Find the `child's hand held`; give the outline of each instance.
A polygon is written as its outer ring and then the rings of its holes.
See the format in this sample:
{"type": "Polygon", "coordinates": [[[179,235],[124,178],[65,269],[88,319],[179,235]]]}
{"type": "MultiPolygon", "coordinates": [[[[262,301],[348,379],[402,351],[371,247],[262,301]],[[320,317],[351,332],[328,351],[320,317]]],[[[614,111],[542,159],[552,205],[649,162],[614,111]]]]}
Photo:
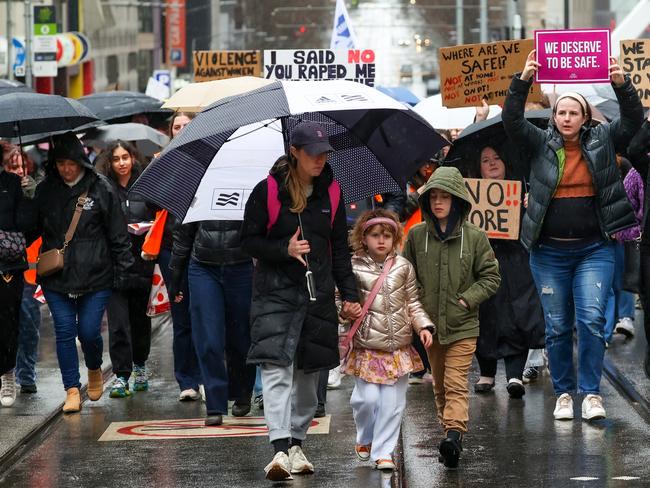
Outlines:
{"type": "Polygon", "coordinates": [[[432,344],[433,338],[431,333],[428,329],[424,329],[420,331],[419,336],[420,339],[425,348],[429,348],[432,344]]]}

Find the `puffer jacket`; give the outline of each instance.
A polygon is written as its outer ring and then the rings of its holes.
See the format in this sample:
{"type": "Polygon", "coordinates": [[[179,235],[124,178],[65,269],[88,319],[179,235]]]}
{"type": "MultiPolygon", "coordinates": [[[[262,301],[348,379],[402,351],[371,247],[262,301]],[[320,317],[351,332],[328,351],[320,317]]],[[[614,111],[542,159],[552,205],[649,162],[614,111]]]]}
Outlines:
{"type": "MultiPolygon", "coordinates": [[[[628,154],[630,161],[641,177],[646,186],[644,196],[642,211],[646,212],[650,210],[650,190],[646,187],[650,182],[650,174],[649,170],[650,166],[650,121],[646,120],[638,132],[633,138],[628,148],[628,154]]],[[[650,219],[641,217],[640,222],[645,222],[645,227],[641,229],[642,241],[642,245],[646,248],[650,247],[650,219]]]]}
{"type": "Polygon", "coordinates": [[[337,209],[332,209],[328,189],[333,179],[333,173],[328,163],[313,183],[313,191],[301,216],[305,238],[310,244],[309,260],[314,279],[316,300],[310,302],[305,277],[305,267],[288,253],[288,243],[298,227],[298,215],[290,211],[291,199],[285,182],[287,170],[280,159],[269,172],[278,182],[278,196],[281,206],[277,221],[268,232],[267,227],[269,217],[267,200],[268,186],[266,179],[257,184],[247,202],[242,229],[242,248],[257,260],[253,281],[253,294],[251,308],[251,346],[248,356],[248,363],[287,366],[293,364],[307,372],[333,368],[340,364],[338,348],[338,318],[335,300],[335,286],[345,301],[359,302],[348,248],[345,205],[341,197],[337,209]],[[331,217],[332,210],[336,214],[332,224],[331,217]]]}
{"type": "MultiPolygon", "coordinates": [[[[395,256],[395,261],[376,296],[354,338],[354,347],[392,352],[405,347],[411,344],[413,330],[417,333],[426,327],[436,328],[420,303],[415,271],[411,263],[402,256],[395,256]]],[[[367,253],[363,252],[352,256],[352,268],[356,278],[361,303],[364,304],[379,277],[382,273],[382,269],[367,253]]]]}
{"type": "MultiPolygon", "coordinates": [[[[623,152],[643,122],[643,109],[636,91],[627,76],[625,84],[614,88],[620,107],[621,115],[619,119],[593,127],[582,127],[580,135],[581,150],[590,170],[596,194],[598,220],[603,238],[607,239],[614,233],[636,225],[632,208],[627,199],[616,161],[616,152],[623,152]]],[[[520,239],[525,248],[529,250],[539,239],[545,215],[563,174],[565,157],[562,136],[553,125],[542,131],[524,118],[524,106],[532,81],[523,81],[516,74],[510,86],[502,114],[503,123],[509,138],[531,150],[530,167],[530,187],[527,210],[522,221],[520,239]]]]}
{"type": "Polygon", "coordinates": [[[403,254],[414,266],[418,282],[421,288],[421,301],[425,310],[435,323],[439,342],[444,345],[479,335],[478,306],[495,293],[501,282],[498,262],[484,231],[466,220],[472,206],[461,174],[456,167],[441,167],[435,171],[423,189],[418,201],[425,221],[412,227],[408,235],[403,254]],[[463,215],[449,236],[442,240],[436,230],[429,202],[429,193],[434,187],[447,192],[462,201],[463,215]],[[470,308],[465,308],[459,301],[461,297],[470,308]]]}
{"type": "MultiPolygon", "coordinates": [[[[29,220],[29,216],[23,215],[28,203],[24,197],[21,188],[21,181],[19,176],[6,172],[0,165],[0,230],[7,231],[17,231],[25,233],[30,230],[29,220]]],[[[28,266],[25,254],[24,258],[11,262],[7,262],[0,260],[0,273],[4,273],[20,271],[26,270],[28,266]]]]}
{"type": "Polygon", "coordinates": [[[125,218],[120,205],[120,200],[113,186],[107,178],[96,173],[92,167],[86,167],[85,176],[73,187],[67,186],[54,170],[37,186],[35,202],[38,217],[37,232],[43,237],[42,251],[62,248],[65,235],[73,216],[78,199],[88,189],[88,200],[81,215],[77,229],[65,252],[63,270],[38,280],[44,289],[69,294],[84,294],[114,288],[125,288],[128,272],[134,262],[125,218]]]}
{"type": "Polygon", "coordinates": [[[216,220],[196,222],[180,225],[174,233],[174,238],[172,256],[169,267],[173,270],[185,270],[191,258],[204,265],[211,266],[222,266],[250,262],[251,258],[241,248],[240,235],[241,221],[216,220]]]}

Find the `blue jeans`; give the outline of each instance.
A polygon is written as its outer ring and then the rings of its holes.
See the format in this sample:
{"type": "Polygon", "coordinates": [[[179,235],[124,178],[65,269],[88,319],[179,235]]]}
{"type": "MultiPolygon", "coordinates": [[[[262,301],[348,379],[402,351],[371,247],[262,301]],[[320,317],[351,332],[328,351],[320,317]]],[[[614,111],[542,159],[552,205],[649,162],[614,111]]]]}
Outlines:
{"type": "MultiPolygon", "coordinates": [[[[190,313],[190,298],[186,279],[181,290],[185,299],[176,304],[171,296],[171,313],[173,325],[173,338],[174,372],[181,391],[188,389],[198,390],[198,386],[201,382],[201,376],[192,335],[192,325],[190,313]]],[[[171,283],[172,278],[169,264],[171,257],[171,252],[166,249],[161,249],[158,261],[165,283],[171,283]]]]}
{"type": "Polygon", "coordinates": [[[252,290],[252,263],[217,266],[204,265],[193,259],[189,263],[188,274],[193,337],[206,395],[206,409],[208,415],[227,414],[227,404],[229,396],[237,398],[251,395],[255,378],[255,366],[246,365],[246,358],[250,344],[250,310],[252,290]],[[228,368],[223,364],[228,352],[228,368]],[[238,391],[232,392],[235,383],[238,391]]]}
{"type": "Polygon", "coordinates": [[[635,314],[635,302],[633,294],[622,289],[623,277],[625,270],[625,249],[623,243],[614,240],[615,254],[615,265],[612,289],[609,295],[606,313],[606,319],[605,338],[608,343],[611,342],[615,326],[618,320],[627,317],[634,320],[635,314]]]}
{"type": "Polygon", "coordinates": [[[578,391],[598,395],[605,349],[605,312],[614,274],[615,251],[613,243],[602,241],[579,249],[559,249],[544,245],[536,245],[530,252],[530,265],[544,312],[546,327],[546,346],[553,385],[556,395],[575,392],[576,382],[573,360],[573,328],[575,323],[578,340],[578,391]]]}
{"type": "Polygon", "coordinates": [[[65,294],[44,289],[43,291],[52,315],[55,329],[57,356],[65,390],[80,386],[79,361],[75,338],[79,337],[84,355],[85,364],[88,369],[93,370],[100,368],[102,363],[103,340],[101,334],[101,322],[108,301],[111,295],[111,290],[106,290],[85,294],[75,299],[65,294]]]}
{"type": "Polygon", "coordinates": [[[40,303],[32,297],[36,289],[36,285],[31,285],[26,282],[24,287],[20,310],[18,334],[18,348],[15,371],[17,383],[21,385],[34,385],[36,382],[36,364],[38,356],[39,331],[41,319],[40,308],[40,303]]]}

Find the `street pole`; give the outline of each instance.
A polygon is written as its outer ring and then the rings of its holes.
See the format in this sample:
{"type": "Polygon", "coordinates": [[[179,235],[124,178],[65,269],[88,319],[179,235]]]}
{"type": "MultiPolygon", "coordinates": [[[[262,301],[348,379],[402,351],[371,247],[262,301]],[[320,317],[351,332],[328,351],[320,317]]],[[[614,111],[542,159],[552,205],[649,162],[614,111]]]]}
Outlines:
{"type": "Polygon", "coordinates": [[[456,40],[458,46],[464,43],[463,26],[463,0],[456,0],[456,40]]]}
{"type": "Polygon", "coordinates": [[[488,43],[488,25],[487,4],[487,0],[480,0],[480,43],[488,43]]]}
{"type": "Polygon", "coordinates": [[[25,10],[24,16],[25,20],[25,85],[32,88],[32,47],[31,43],[32,35],[32,4],[31,0],[24,0],[25,10]]]}
{"type": "Polygon", "coordinates": [[[564,27],[565,29],[569,29],[570,22],[569,21],[569,1],[571,0],[564,0],[564,27]]]}
{"type": "Polygon", "coordinates": [[[12,16],[12,0],[6,0],[6,16],[7,14],[6,23],[6,35],[7,41],[8,75],[8,80],[14,80],[13,63],[13,55],[12,57],[13,49],[13,38],[12,29],[13,25],[12,16]]]}

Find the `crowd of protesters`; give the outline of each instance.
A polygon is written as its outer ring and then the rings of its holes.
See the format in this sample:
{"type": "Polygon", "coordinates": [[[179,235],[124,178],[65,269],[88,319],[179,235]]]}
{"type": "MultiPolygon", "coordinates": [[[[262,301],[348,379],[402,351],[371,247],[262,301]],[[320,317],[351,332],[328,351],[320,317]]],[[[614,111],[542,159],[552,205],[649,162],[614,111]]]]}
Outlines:
{"type": "MultiPolygon", "coordinates": [[[[0,187],[0,398],[3,407],[13,406],[19,385],[21,394],[35,393],[40,311],[33,294],[39,284],[54,322],[57,358],[66,395],[62,411],[73,414],[82,408],[77,339],[87,368],[88,398],[96,402],[103,394],[101,322],[106,312],[113,379],[108,396],[120,400],[150,389],[147,366],[153,329],[148,308],[155,264],[159,266],[169,292],[173,330],[174,372],[181,401],[206,401],[205,426],[220,426],[230,411],[233,416],[249,415],[255,390],[268,427],[273,456],[263,471],[274,482],[315,471],[302,448],[313,418],[324,414],[326,372],[334,370],[333,387],[340,383],[340,373],[355,378],[350,403],[356,426],[355,455],[382,470],[391,470],[409,384],[431,379],[441,434],[438,459],[449,469],[458,465],[469,423],[469,373],[475,355],[481,374],[472,389],[482,395],[495,389],[498,360],[504,360],[507,394],[515,401],[526,394],[525,384],[539,378],[546,360],[556,398],[555,420],[574,419],[574,398],[581,398],[581,417],[588,421],[607,417],[600,387],[604,355],[614,333],[634,336],[635,299],[628,281],[635,281],[644,311],[650,307],[643,285],[650,282],[650,249],[645,212],[650,145],[650,126],[633,85],[612,57],[609,76],[620,107],[620,117],[610,122],[594,124],[590,105],[581,94],[567,91],[554,100],[549,128],[541,129],[524,118],[532,79],[538,67],[533,51],[511,84],[501,115],[508,142],[478,146],[475,161],[465,161],[468,175],[445,163],[445,151],[424,162],[403,193],[386,195],[349,225],[344,201],[326,157],[333,151],[324,128],[315,122],[300,122],[292,131],[288,153],[278,158],[267,178],[257,184],[247,202],[243,222],[220,220],[183,224],[165,210],[131,197],[129,190],[147,163],[129,141],[113,141],[92,159],[73,133],[52,137],[44,165],[34,164],[44,148],[30,154],[4,143],[0,187]],[[520,240],[492,239],[467,220],[471,206],[463,176],[500,180],[523,178],[520,240]],[[577,374],[573,359],[574,328],[577,334],[577,374]],[[148,234],[137,230],[144,223],[151,224],[148,234]]],[[[177,112],[170,121],[169,136],[175,137],[194,116],[177,112]]],[[[650,378],[650,352],[647,348],[644,369],[650,378]]],[[[650,337],[650,319],[644,314],[645,337],[650,337]]],[[[477,110],[477,120],[488,116],[484,108],[477,110]]],[[[445,136],[456,138],[462,127],[445,136]]]]}

